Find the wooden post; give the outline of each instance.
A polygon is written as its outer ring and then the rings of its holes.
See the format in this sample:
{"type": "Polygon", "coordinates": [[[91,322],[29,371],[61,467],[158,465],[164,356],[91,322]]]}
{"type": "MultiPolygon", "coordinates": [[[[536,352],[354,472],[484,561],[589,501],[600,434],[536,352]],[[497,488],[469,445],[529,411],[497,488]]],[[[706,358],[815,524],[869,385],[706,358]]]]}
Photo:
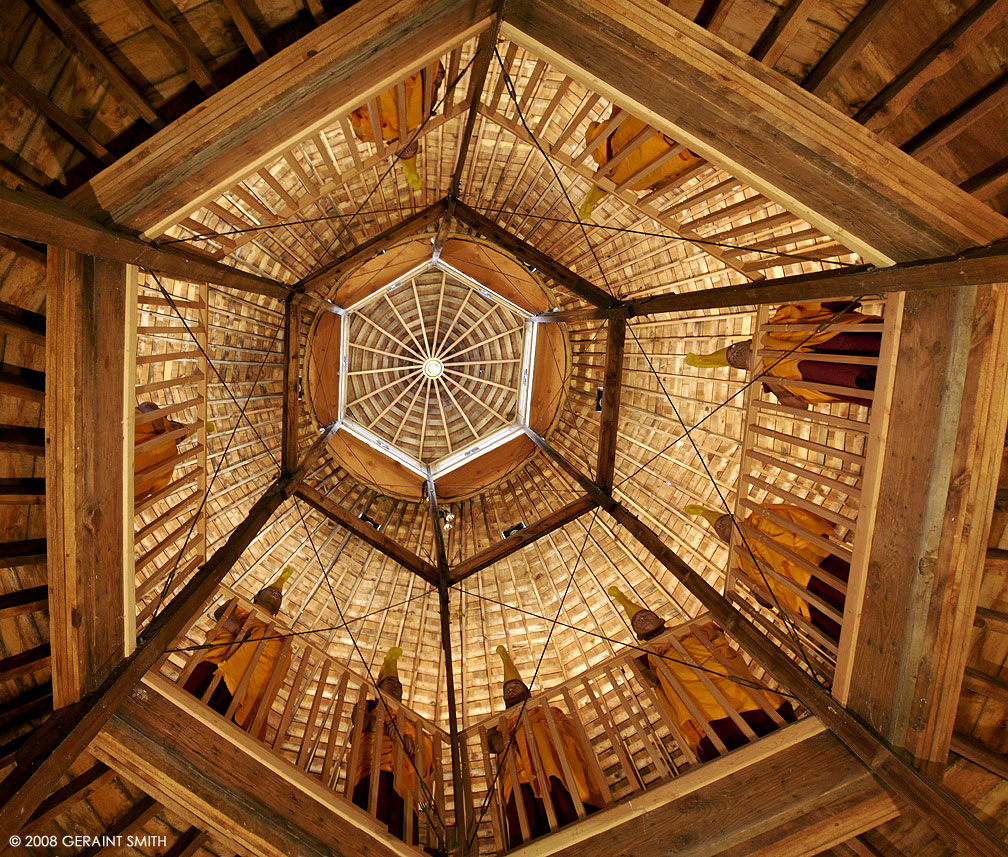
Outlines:
{"type": "Polygon", "coordinates": [[[282,457],[281,466],[284,473],[291,472],[296,463],[298,436],[298,420],[299,408],[297,391],[299,383],[300,365],[300,340],[302,301],[302,295],[292,295],[285,301],[284,312],[284,362],[282,444],[282,457]]]}
{"type": "Polygon", "coordinates": [[[463,856],[468,853],[468,839],[469,833],[465,809],[459,729],[457,719],[457,707],[454,682],[449,616],[449,570],[441,526],[434,479],[427,476],[427,490],[432,526],[434,532],[438,569],[438,585],[442,649],[445,662],[450,747],[451,755],[456,836],[456,851],[463,856]]]}
{"type": "Polygon", "coordinates": [[[596,473],[599,486],[605,491],[610,491],[613,485],[618,433],[620,398],[626,329],[626,323],[624,319],[613,318],[608,323],[606,350],[606,358],[596,473]]]}
{"type": "Polygon", "coordinates": [[[296,485],[303,479],[336,429],[333,423],[318,437],[294,473],[281,477],[269,487],[251,508],[246,518],[225,542],[144,630],[133,653],[121,661],[98,688],[74,704],[53,713],[20,749],[15,757],[16,766],[0,784],[0,841],[5,841],[19,830],[65,772],[121,704],[133,691],[140,679],[162,656],[165,650],[194,619],[233,565],[296,485]]]}
{"type": "Polygon", "coordinates": [[[135,635],[135,606],[133,588],[133,430],[137,268],[118,262],[111,262],[52,247],[48,256],[46,383],[46,519],[54,705],[57,709],[75,702],[98,687],[133,646],[135,635]]]}
{"type": "Polygon", "coordinates": [[[1008,857],[1008,847],[996,833],[982,823],[939,784],[927,778],[899,756],[876,734],[839,703],[821,686],[789,659],[728,601],[663,543],[659,535],[569,463],[534,431],[526,428],[526,434],[562,469],[573,477],[587,493],[668,569],[707,609],[714,620],[741,645],[775,680],[792,693],[837,736],[890,791],[917,811],[929,826],[952,843],[966,845],[980,855],[1008,857]]]}

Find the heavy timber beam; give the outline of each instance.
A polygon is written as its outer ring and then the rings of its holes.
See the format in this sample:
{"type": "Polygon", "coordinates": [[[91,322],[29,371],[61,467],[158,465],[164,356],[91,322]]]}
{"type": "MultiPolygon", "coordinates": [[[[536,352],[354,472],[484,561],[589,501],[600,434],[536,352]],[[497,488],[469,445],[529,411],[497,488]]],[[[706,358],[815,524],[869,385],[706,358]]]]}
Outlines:
{"type": "Polygon", "coordinates": [[[449,570],[434,479],[428,474],[426,482],[428,500],[438,565],[439,614],[441,631],[442,653],[445,663],[449,727],[456,837],[456,853],[464,857],[469,852],[469,831],[466,815],[465,794],[457,716],[457,707],[453,674],[453,652],[450,631],[449,570]]]}
{"type": "Polygon", "coordinates": [[[528,264],[533,266],[556,283],[582,298],[596,307],[608,309],[619,305],[619,300],[607,293],[585,278],[571,271],[475,210],[461,202],[456,202],[454,214],[456,218],[484,235],[528,264]]]}
{"type": "Polygon", "coordinates": [[[527,435],[562,469],[573,477],[590,496],[668,569],[704,606],[713,618],[763,666],[772,677],[791,692],[839,738],[892,793],[920,814],[927,824],[953,844],[967,846],[983,857],[1008,857],[1008,847],[997,834],[978,820],[939,784],[927,778],[899,756],[881,739],[792,661],[726,599],[664,544],[660,536],[568,462],[536,433],[526,428],[527,435]]]}
{"type": "Polygon", "coordinates": [[[1008,237],[1008,220],[798,86],[654,0],[514,0],[505,6],[502,34],[685,145],[877,265],[935,256],[1008,237]]]}
{"type": "Polygon", "coordinates": [[[614,477],[618,430],[626,325],[624,319],[611,319],[608,324],[602,404],[596,473],[599,486],[604,491],[611,491],[614,477]]]}
{"type": "Polygon", "coordinates": [[[442,199],[393,226],[350,251],[335,262],[322,268],[308,276],[294,287],[295,292],[310,293],[330,283],[339,281],[347,272],[384,251],[402,239],[423,231],[430,225],[437,222],[444,212],[447,200],[442,199]]]}
{"type": "Polygon", "coordinates": [[[211,96],[69,196],[68,202],[95,217],[103,213],[113,222],[150,236],[159,235],[168,227],[289,148],[291,144],[310,135],[389,88],[404,77],[484,29],[491,21],[492,0],[378,0],[353,5],[261,64],[234,83],[211,96]]]}
{"type": "Polygon", "coordinates": [[[809,718],[651,789],[522,848],[526,857],[578,857],[589,854],[652,857],[798,857],[821,852],[861,832],[896,818],[901,808],[857,759],[815,719],[809,718]]]}
{"type": "Polygon", "coordinates": [[[54,708],[74,703],[97,688],[132,649],[135,636],[133,476],[137,275],[136,267],[55,248],[49,250],[46,299],[47,321],[45,430],[46,524],[54,708]]]}
{"type": "Polygon", "coordinates": [[[6,841],[22,827],[67,769],[100,730],[117,708],[134,690],[140,680],[184,629],[192,622],[227,573],[279,506],[303,479],[336,429],[333,425],[320,435],[294,473],[280,478],[268,488],[252,507],[248,515],[226,541],[143,631],[132,654],[121,662],[99,688],[76,703],[53,713],[20,749],[15,756],[15,767],[0,784],[0,841],[6,841]]]}
{"type": "Polygon", "coordinates": [[[330,857],[334,852],[346,857],[408,857],[419,852],[394,838],[377,820],[323,786],[317,778],[308,775],[162,677],[150,676],[124,701],[90,746],[94,755],[180,816],[197,819],[212,832],[235,844],[238,853],[264,857],[330,857]]]}
{"type": "Polygon", "coordinates": [[[158,247],[107,227],[79,213],[62,201],[36,193],[0,186],[0,220],[2,231],[8,235],[110,260],[133,265],[190,281],[203,282],[278,298],[284,298],[291,290],[286,285],[206,258],[197,253],[173,247],[158,247]]]}
{"type": "Polygon", "coordinates": [[[594,500],[588,497],[583,497],[544,517],[535,523],[518,531],[507,538],[485,549],[454,566],[451,570],[449,579],[450,585],[456,584],[481,570],[494,564],[571,522],[595,508],[596,504],[594,500]]]}
{"type": "Polygon", "coordinates": [[[623,307],[588,309],[539,314],[537,320],[567,322],[653,315],[658,313],[691,311],[740,306],[754,306],[793,301],[827,300],[852,296],[881,296],[889,293],[965,287],[1008,282],[1008,243],[1001,242],[987,247],[977,248],[952,256],[898,264],[879,269],[862,267],[795,276],[706,290],[658,295],[627,301],[623,307]]]}
{"type": "Polygon", "coordinates": [[[283,473],[291,472],[296,465],[299,417],[298,387],[300,379],[300,354],[301,318],[303,297],[293,294],[285,301],[284,318],[284,373],[282,407],[283,420],[282,427],[281,462],[283,473]]]}
{"type": "Polygon", "coordinates": [[[438,572],[433,566],[344,509],[335,502],[310,486],[301,486],[295,490],[296,496],[321,513],[371,546],[434,586],[438,586],[438,572]]]}

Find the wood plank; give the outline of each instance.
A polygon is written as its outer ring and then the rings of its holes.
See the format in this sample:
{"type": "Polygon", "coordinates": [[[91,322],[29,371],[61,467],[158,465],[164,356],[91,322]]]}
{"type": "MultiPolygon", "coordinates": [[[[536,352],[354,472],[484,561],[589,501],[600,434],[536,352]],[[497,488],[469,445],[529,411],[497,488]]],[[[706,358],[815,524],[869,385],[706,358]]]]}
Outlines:
{"type": "Polygon", "coordinates": [[[892,146],[879,142],[872,134],[781,75],[748,58],[653,0],[517,0],[506,5],[502,33],[713,163],[720,166],[876,265],[934,256],[992,242],[1008,234],[1008,222],[892,146]]]}
{"type": "Polygon", "coordinates": [[[297,471],[276,481],[259,497],[244,520],[162,611],[145,627],[132,654],[120,662],[114,671],[98,689],[79,702],[55,712],[32,735],[19,752],[16,766],[0,783],[0,842],[18,831],[68,768],[95,736],[120,704],[132,693],[140,679],[158,660],[167,648],[194,619],[233,565],[283,501],[303,479],[335,429],[331,427],[323,432],[308,451],[297,471]]]}
{"type": "Polygon", "coordinates": [[[84,216],[57,199],[32,192],[20,191],[0,186],[0,218],[5,232],[15,237],[38,241],[48,245],[138,266],[190,281],[203,282],[280,298],[288,294],[289,288],[281,283],[222,264],[190,250],[182,250],[175,247],[157,247],[108,228],[84,216]]]}
{"type": "Polygon", "coordinates": [[[163,122],[136,87],[93,40],[90,35],[69,16],[57,0],[28,0],[29,4],[53,24],[53,32],[67,45],[110,82],[116,93],[145,121],[154,128],[163,127],[163,122]]]}
{"type": "Polygon", "coordinates": [[[309,293],[342,279],[349,271],[381,253],[399,241],[412,235],[424,231],[441,217],[445,210],[446,200],[442,199],[407,218],[349,251],[334,262],[324,266],[299,282],[294,288],[294,293],[309,293]]]}
{"type": "Polygon", "coordinates": [[[99,787],[113,778],[114,772],[103,763],[97,762],[47,797],[31,815],[22,829],[24,833],[31,832],[62,813],[87,793],[99,787]]]}
{"type": "Polygon", "coordinates": [[[343,508],[335,501],[309,486],[299,486],[294,493],[307,504],[349,531],[368,544],[434,586],[438,583],[437,570],[430,564],[343,508]]]}
{"type": "Polygon", "coordinates": [[[890,748],[886,742],[830,695],[828,691],[792,661],[725,597],[719,593],[667,546],[659,535],[624,506],[600,489],[532,430],[526,428],[526,433],[560,468],[567,473],[640,543],[708,610],[712,618],[760,664],[775,681],[788,690],[846,745],[894,796],[906,802],[935,831],[952,843],[970,847],[981,855],[1008,855],[1008,846],[998,834],[979,820],[940,784],[925,776],[890,748]]]}
{"type": "Polygon", "coordinates": [[[132,496],[126,497],[124,474],[132,472],[133,390],[119,370],[133,354],[130,305],[137,293],[137,269],[53,247],[50,251],[46,295],[50,341],[46,356],[46,432],[51,454],[46,456],[46,530],[48,563],[50,634],[53,650],[53,681],[55,708],[63,708],[99,687],[127,652],[123,567],[132,567],[132,550],[125,547],[133,542],[132,496]],[[130,515],[125,520],[123,509],[128,498],[130,515]]]}
{"type": "Polygon", "coordinates": [[[654,788],[525,847],[522,852],[532,857],[576,857],[587,854],[632,854],[636,857],[656,857],[674,852],[677,857],[797,857],[815,853],[897,816],[898,806],[839,741],[829,733],[808,734],[816,725],[814,721],[795,725],[654,788]],[[795,742],[788,733],[797,733],[803,739],[795,742]],[[739,793],[753,798],[739,802],[739,793]]]}
{"type": "Polygon", "coordinates": [[[618,437],[620,396],[622,383],[626,329],[626,322],[622,319],[611,319],[608,323],[603,387],[596,472],[596,480],[603,491],[610,491],[613,484],[618,437]]]}
{"type": "Polygon", "coordinates": [[[553,512],[534,523],[514,533],[506,539],[492,545],[452,567],[450,574],[450,583],[454,585],[481,570],[490,566],[571,522],[595,507],[595,502],[587,497],[583,497],[553,512]]]}
{"type": "MultiPolygon", "coordinates": [[[[0,620],[23,614],[44,611],[48,605],[48,585],[42,585],[32,587],[19,591],[7,593],[0,595],[0,620]]],[[[45,558],[43,544],[42,562],[45,558]]],[[[12,566],[16,563],[9,563],[7,567],[12,566]]],[[[31,540],[35,542],[45,540],[31,540]]]]}
{"type": "Polygon", "coordinates": [[[285,857],[294,853],[307,857],[330,857],[334,842],[345,857],[385,857],[415,855],[417,851],[392,837],[384,826],[348,801],[338,799],[315,778],[303,772],[163,678],[153,675],[142,684],[143,699],[129,696],[94,742],[95,755],[181,817],[199,818],[209,831],[235,843],[239,851],[260,857],[285,857]]]}
{"type": "Polygon", "coordinates": [[[660,313],[743,306],[754,306],[804,300],[825,300],[855,296],[885,295],[891,292],[909,292],[938,289],[955,289],[1008,281],[1008,243],[1000,242],[991,246],[968,251],[957,255],[898,264],[878,269],[860,267],[798,275],[751,283],[690,292],[661,294],[628,301],[624,306],[607,309],[580,310],[539,314],[536,318],[545,321],[577,321],[610,318],[625,314],[629,317],[653,315],[660,313]]]}
{"type": "Polygon", "coordinates": [[[861,605],[845,629],[853,645],[850,660],[838,666],[834,693],[894,746],[904,748],[927,770],[944,770],[982,577],[998,469],[1008,417],[1001,392],[1008,384],[1008,305],[1003,286],[940,292],[918,292],[906,296],[891,393],[889,439],[879,475],[880,491],[872,504],[875,516],[867,546],[867,573],[847,593],[848,602],[861,605]],[[911,426],[916,440],[910,448],[901,439],[911,426]],[[885,599],[865,596],[884,591],[885,599]]]}
{"type": "Polygon", "coordinates": [[[105,211],[113,222],[149,236],[160,235],[166,228],[272,159],[279,157],[295,142],[332,123],[451,48],[485,28],[491,21],[492,0],[377,0],[373,3],[353,5],[250,71],[238,81],[206,99],[198,110],[190,111],[67,197],[71,204],[94,217],[105,211]]]}
{"type": "Polygon", "coordinates": [[[525,241],[462,202],[456,202],[455,218],[471,227],[514,255],[520,260],[537,268],[541,273],[569,291],[585,300],[596,307],[609,308],[619,304],[618,299],[604,291],[588,280],[563,266],[525,241]]]}
{"type": "MultiPolygon", "coordinates": [[[[45,316],[4,302],[0,302],[0,333],[14,336],[36,345],[45,345],[45,316]]],[[[41,260],[45,262],[44,253],[41,260]]]]}
{"type": "Polygon", "coordinates": [[[50,646],[48,642],[16,654],[0,659],[0,682],[4,682],[48,668],[50,664],[50,646]]]}

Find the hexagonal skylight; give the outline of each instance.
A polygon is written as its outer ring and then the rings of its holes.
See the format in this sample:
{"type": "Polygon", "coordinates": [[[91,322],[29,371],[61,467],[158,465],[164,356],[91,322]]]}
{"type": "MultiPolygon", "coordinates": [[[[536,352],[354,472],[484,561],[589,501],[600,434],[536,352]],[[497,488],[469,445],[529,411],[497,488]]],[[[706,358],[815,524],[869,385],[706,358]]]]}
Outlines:
{"type": "Polygon", "coordinates": [[[338,313],[342,316],[338,418],[346,431],[420,475],[437,478],[520,435],[528,422],[537,326],[526,311],[444,261],[433,257],[338,313]]]}

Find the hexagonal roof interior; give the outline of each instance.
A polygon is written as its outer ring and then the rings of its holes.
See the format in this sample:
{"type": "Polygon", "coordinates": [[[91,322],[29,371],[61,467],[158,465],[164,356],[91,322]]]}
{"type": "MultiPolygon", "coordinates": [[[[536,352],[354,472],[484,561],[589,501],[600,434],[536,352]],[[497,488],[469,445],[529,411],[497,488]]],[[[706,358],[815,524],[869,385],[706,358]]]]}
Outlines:
{"type": "MultiPolygon", "coordinates": [[[[212,609],[233,593],[249,599],[290,566],[278,622],[361,676],[376,673],[388,648],[400,645],[404,703],[446,728],[448,697],[437,574],[447,573],[452,663],[461,726],[501,709],[499,644],[505,644],[528,684],[537,690],[575,678],[636,638],[606,589],[618,583],[673,625],[704,611],[680,580],[587,496],[580,482],[535,441],[541,440],[645,522],[706,582],[730,590],[729,548],[690,504],[741,513],[783,498],[829,519],[837,552],[852,559],[873,423],[868,399],[834,398],[807,411],[783,406],[736,368],[690,365],[687,353],[711,353],[766,326],[769,312],[746,303],[696,309],[687,303],[629,316],[619,344],[605,308],[804,275],[932,257],[1005,237],[1005,106],[988,94],[984,109],[952,133],[953,108],[987,85],[1005,57],[1004,4],[986,3],[951,71],[922,72],[875,103],[900,68],[966,14],[968,4],[832,3],[666,3],[670,24],[759,83],[757,117],[730,91],[704,95],[710,114],[692,118],[687,90],[714,83],[678,80],[681,103],[660,107],[668,85],[612,60],[610,76],[597,71],[526,3],[515,3],[523,23],[500,23],[480,2],[447,17],[411,4],[396,47],[355,74],[321,65],[340,21],[330,3],[197,1],[151,19],[112,0],[77,0],[65,10],[19,0],[3,4],[6,90],[44,89],[80,134],[49,108],[3,116],[3,183],[56,194],[81,213],[166,248],[181,248],[297,291],[286,318],[283,294],[220,287],[140,267],[136,343],[136,401],[155,401],[178,428],[179,446],[168,481],[135,497],[137,626],[141,628],[238,526],[284,465],[285,400],[291,407],[296,459],[331,425],[337,428],[293,499],[274,515],[235,564],[194,635],[213,627],[212,609]],[[137,83],[106,83],[75,41],[56,58],[50,17],[60,13],[137,83]],[[768,179],[778,137],[773,122],[813,166],[805,173],[768,179]],[[914,198],[929,181],[957,206],[954,215],[871,200],[914,198]],[[405,561],[355,534],[326,510],[335,507],[409,553],[405,561]],[[297,102],[270,127],[247,118],[291,94],[297,102]],[[801,129],[774,100],[784,87],[802,112],[801,129]],[[856,172],[883,150],[890,175],[856,172]],[[852,216],[843,195],[854,186],[870,201],[852,216]],[[859,49],[817,72],[832,49],[853,42],[859,49]],[[537,537],[498,555],[500,544],[525,529],[537,537]],[[869,6],[889,9],[850,32],[869,6]],[[321,53],[299,46],[314,33],[321,53]]],[[[45,304],[45,270],[27,247],[4,250],[3,300],[37,311],[45,304]]],[[[3,626],[5,655],[49,643],[45,615],[21,615],[3,626]]],[[[3,507],[11,539],[43,538],[47,523],[36,507],[3,507]]],[[[811,630],[804,653],[828,678],[837,660],[837,644],[811,630]]],[[[43,426],[41,398],[4,404],[11,425],[43,426]]],[[[45,354],[7,336],[5,363],[42,369],[45,354]]],[[[8,592],[45,584],[44,567],[4,568],[8,592]]],[[[640,3],[598,12],[646,39],[640,3]]],[[[860,307],[885,337],[895,303],[868,295],[860,307]]],[[[41,460],[24,456],[7,467],[14,480],[40,476],[41,460]]],[[[9,686],[12,700],[49,679],[30,672],[9,686]]],[[[773,609],[743,593],[751,614],[772,625],[773,609]]],[[[347,3],[366,41],[376,18],[347,3]]],[[[1004,596],[1003,578],[990,586],[995,607],[1004,596]]]]}

